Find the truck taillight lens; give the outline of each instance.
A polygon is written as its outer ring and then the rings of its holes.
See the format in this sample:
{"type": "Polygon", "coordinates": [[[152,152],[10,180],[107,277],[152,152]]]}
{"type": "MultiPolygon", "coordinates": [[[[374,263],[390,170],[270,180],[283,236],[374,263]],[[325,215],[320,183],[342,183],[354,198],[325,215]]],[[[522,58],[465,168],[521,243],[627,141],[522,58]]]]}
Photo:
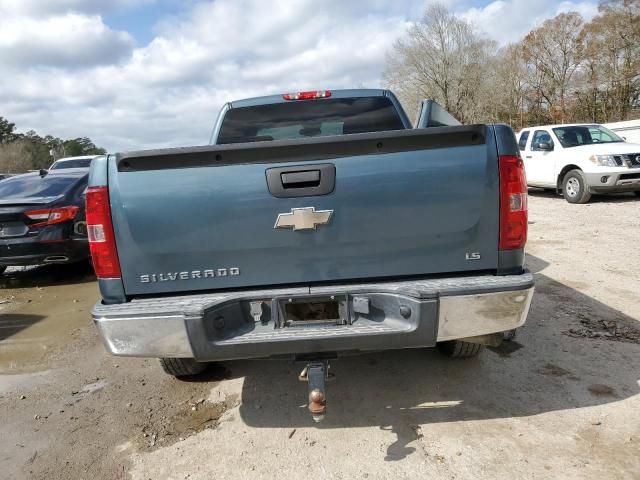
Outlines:
{"type": "Polygon", "coordinates": [[[33,210],[25,212],[25,215],[30,219],[37,222],[29,225],[29,228],[51,225],[66,222],[74,219],[79,209],[77,206],[70,206],[66,207],[47,209],[33,210]]]}
{"type": "Polygon", "coordinates": [[[524,248],[527,237],[528,220],[527,203],[527,186],[523,161],[519,155],[504,155],[499,157],[500,197],[500,217],[499,250],[511,250],[524,248]]]}
{"type": "Polygon", "coordinates": [[[121,272],[117,253],[111,217],[108,189],[105,185],[98,187],[88,187],[86,194],[86,210],[87,230],[91,255],[95,271],[98,278],[121,278],[121,272]]]}

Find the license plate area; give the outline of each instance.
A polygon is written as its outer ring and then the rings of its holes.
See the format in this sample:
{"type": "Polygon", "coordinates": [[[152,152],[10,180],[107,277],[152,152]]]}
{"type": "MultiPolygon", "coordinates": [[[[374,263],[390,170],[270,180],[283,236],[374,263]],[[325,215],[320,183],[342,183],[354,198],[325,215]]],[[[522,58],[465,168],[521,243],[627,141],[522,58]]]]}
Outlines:
{"type": "Polygon", "coordinates": [[[4,238],[17,237],[26,235],[28,231],[28,227],[22,222],[0,222],[0,238],[4,238]]]}
{"type": "Polygon", "coordinates": [[[274,316],[274,323],[277,327],[284,328],[291,328],[322,325],[326,326],[333,325],[344,325],[350,323],[349,307],[347,295],[333,295],[329,296],[304,296],[282,297],[274,298],[272,302],[272,316],[274,316]]]}

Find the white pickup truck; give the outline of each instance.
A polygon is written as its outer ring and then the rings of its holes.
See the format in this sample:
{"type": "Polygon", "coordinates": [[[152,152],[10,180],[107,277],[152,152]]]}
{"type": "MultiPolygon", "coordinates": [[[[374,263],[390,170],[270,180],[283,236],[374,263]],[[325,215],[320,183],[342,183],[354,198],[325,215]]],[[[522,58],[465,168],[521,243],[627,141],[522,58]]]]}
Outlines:
{"type": "Polygon", "coordinates": [[[518,134],[518,145],[524,159],[528,186],[561,191],[569,203],[587,203],[593,193],[608,193],[633,192],[640,197],[640,145],[626,142],[618,135],[600,125],[594,124],[567,124],[561,125],[537,126],[524,129],[518,134]]]}

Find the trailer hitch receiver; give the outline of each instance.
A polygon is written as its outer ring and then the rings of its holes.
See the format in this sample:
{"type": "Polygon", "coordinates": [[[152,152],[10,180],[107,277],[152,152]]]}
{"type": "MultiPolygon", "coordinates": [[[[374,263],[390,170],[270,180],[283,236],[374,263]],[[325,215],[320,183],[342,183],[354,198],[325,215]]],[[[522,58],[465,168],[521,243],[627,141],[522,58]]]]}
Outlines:
{"type": "Polygon", "coordinates": [[[314,421],[319,422],[323,420],[326,412],[326,382],[329,378],[329,360],[310,361],[299,375],[299,381],[307,382],[308,386],[308,408],[312,415],[314,421]]]}

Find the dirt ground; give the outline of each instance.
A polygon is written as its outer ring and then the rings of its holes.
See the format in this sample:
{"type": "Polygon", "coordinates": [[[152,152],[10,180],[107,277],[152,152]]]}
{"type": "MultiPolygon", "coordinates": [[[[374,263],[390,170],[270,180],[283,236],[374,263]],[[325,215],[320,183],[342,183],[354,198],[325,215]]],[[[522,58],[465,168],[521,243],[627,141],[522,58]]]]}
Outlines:
{"type": "Polygon", "coordinates": [[[432,350],[398,351],[344,358],[331,364],[337,378],[329,386],[329,418],[315,425],[304,408],[305,387],[295,379],[301,365],[282,360],[238,361],[216,366],[197,379],[181,382],[163,374],[156,360],[117,358],[106,354],[89,319],[89,310],[99,294],[88,266],[40,268],[10,271],[0,279],[0,477],[10,479],[178,479],[329,478],[333,479],[386,478],[503,479],[524,478],[601,479],[640,479],[640,201],[632,196],[601,197],[586,205],[571,205],[553,194],[530,192],[530,234],[527,263],[536,276],[536,292],[528,321],[514,341],[484,352],[474,360],[451,361],[432,350]]]}

